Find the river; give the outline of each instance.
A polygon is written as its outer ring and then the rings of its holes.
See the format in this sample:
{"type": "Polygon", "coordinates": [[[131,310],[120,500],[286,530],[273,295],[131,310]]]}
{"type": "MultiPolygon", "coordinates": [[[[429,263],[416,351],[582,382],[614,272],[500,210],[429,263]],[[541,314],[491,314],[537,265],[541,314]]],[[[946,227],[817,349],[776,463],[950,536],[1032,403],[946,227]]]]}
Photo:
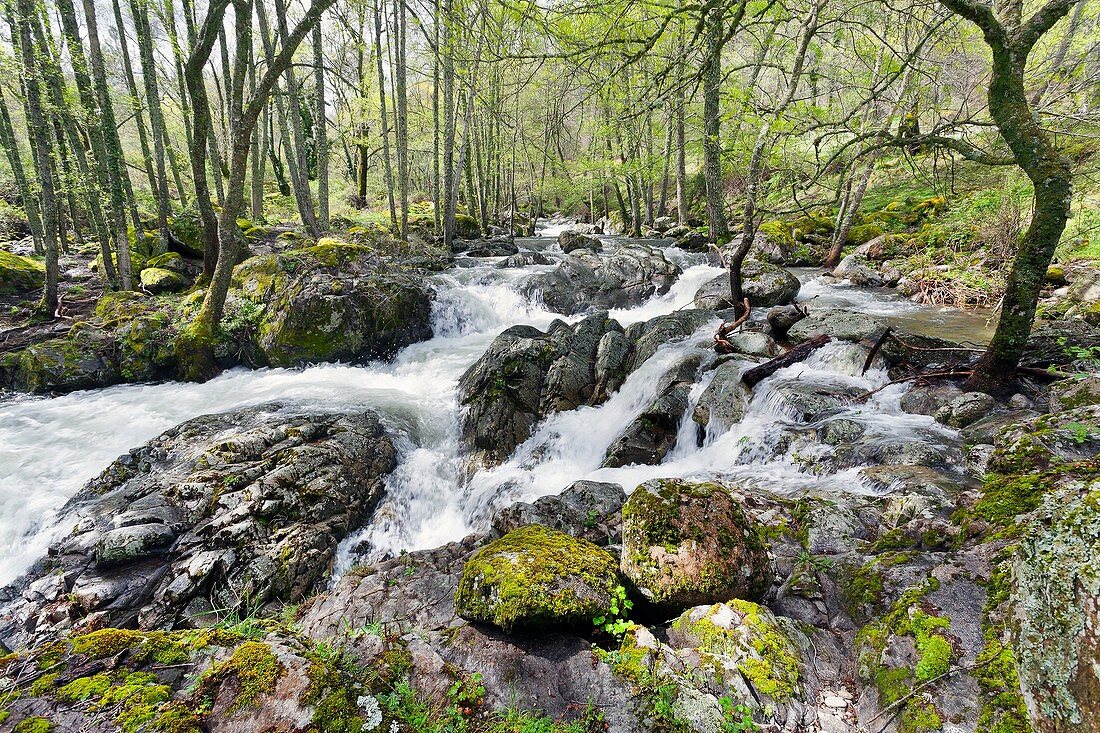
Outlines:
{"type": "MultiPolygon", "coordinates": [[[[813,466],[815,456],[827,448],[809,438],[791,447],[783,436],[794,427],[788,411],[774,396],[785,384],[876,389],[889,380],[880,368],[859,374],[864,354],[857,345],[830,344],[804,363],[780,371],[756,387],[744,421],[731,427],[711,426],[699,447],[688,412],[677,446],[661,465],[600,469],[605,451],[621,430],[646,407],[663,372],[692,349],[709,349],[713,326],[708,325],[688,339],[663,346],[606,403],[548,417],[505,464],[466,479],[458,441],[462,414],[455,390],[459,378],[502,330],[517,323],[546,328],[556,317],[575,322],[521,296],[513,286],[541,266],[501,270],[495,260],[467,260],[446,273],[434,276],[433,339],[403,349],[393,362],[356,366],[334,364],[292,369],[232,370],[205,384],[128,385],[49,398],[12,396],[0,405],[0,585],[8,583],[44,553],[56,531],[55,514],[81,486],[123,452],[192,417],[274,400],[289,400],[323,409],[374,408],[396,434],[401,463],[387,479],[387,494],[370,524],[342,543],[337,562],[337,574],[355,562],[397,552],[436,546],[485,526],[495,507],[559,491],[578,478],[615,481],[629,490],[647,478],[662,476],[716,477],[759,483],[779,492],[795,494],[805,489],[874,492],[855,466],[832,472],[813,466]],[[352,555],[351,549],[369,547],[366,557],[352,555]]],[[[989,331],[982,315],[915,305],[886,292],[834,285],[805,269],[802,298],[812,298],[815,306],[834,306],[874,313],[913,331],[947,329],[968,340],[979,340],[989,331]]],[[[848,407],[827,419],[851,419],[866,428],[865,440],[912,441],[954,446],[958,436],[926,417],[906,414],[898,407],[905,386],[890,386],[865,403],[848,407]]],[[[720,272],[695,256],[670,247],[666,254],[685,270],[671,290],[637,307],[611,313],[624,325],[689,307],[697,288],[720,272]]],[[[523,249],[555,248],[550,236],[516,241],[523,249]]],[[[706,381],[695,386],[693,399],[701,394],[706,381]]]]}

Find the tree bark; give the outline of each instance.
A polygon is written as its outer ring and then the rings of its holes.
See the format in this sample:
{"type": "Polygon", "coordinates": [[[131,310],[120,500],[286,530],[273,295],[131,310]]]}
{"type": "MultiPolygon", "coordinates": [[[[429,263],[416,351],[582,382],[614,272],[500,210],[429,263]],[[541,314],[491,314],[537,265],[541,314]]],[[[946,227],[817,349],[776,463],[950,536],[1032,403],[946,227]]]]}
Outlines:
{"type": "Polygon", "coordinates": [[[316,162],[318,210],[317,212],[318,226],[323,232],[329,228],[329,149],[327,123],[326,82],[321,28],[319,23],[312,32],[315,73],[315,102],[316,106],[314,128],[315,136],[314,145],[316,162]]]}

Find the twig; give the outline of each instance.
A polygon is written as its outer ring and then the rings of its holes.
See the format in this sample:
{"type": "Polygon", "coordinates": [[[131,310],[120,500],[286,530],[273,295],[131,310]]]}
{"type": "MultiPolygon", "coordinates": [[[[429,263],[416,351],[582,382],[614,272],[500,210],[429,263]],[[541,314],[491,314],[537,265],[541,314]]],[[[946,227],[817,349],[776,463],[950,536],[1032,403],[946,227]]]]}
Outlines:
{"type": "Polygon", "coordinates": [[[751,306],[748,298],[745,298],[743,302],[744,313],[732,323],[722,323],[714,336],[715,347],[715,351],[722,354],[728,354],[734,351],[732,344],[728,341],[727,336],[747,321],[751,314],[751,306]]]}
{"type": "Polygon", "coordinates": [[[890,386],[907,382],[909,381],[936,378],[947,378],[969,376],[972,374],[972,370],[967,370],[963,371],[956,371],[934,372],[909,376],[888,382],[875,389],[853,398],[853,401],[864,401],[878,392],[890,386]]]}
{"type": "Polygon", "coordinates": [[[888,326],[876,341],[870,351],[864,363],[861,373],[861,375],[865,375],[869,369],[875,357],[887,339],[891,336],[892,326],[888,326]]]}

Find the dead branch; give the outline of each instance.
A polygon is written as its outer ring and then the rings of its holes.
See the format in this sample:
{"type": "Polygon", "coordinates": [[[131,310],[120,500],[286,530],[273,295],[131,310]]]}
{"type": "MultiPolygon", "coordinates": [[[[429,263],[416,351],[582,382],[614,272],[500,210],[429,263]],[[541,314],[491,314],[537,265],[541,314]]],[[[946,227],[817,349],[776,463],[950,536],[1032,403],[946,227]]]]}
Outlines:
{"type": "Polygon", "coordinates": [[[862,368],[861,375],[865,375],[869,369],[875,357],[886,341],[891,335],[892,327],[888,326],[874,344],[867,357],[862,368]]]}
{"type": "Polygon", "coordinates": [[[789,366],[805,359],[818,349],[832,341],[831,337],[825,333],[798,344],[788,352],[746,371],[742,376],[742,382],[750,388],[780,369],[789,366]]]}
{"type": "Polygon", "coordinates": [[[735,349],[726,337],[746,322],[749,318],[751,314],[751,306],[747,297],[743,302],[743,314],[734,321],[729,323],[723,322],[718,329],[714,337],[715,347],[715,351],[721,354],[726,354],[733,353],[735,349]]]}

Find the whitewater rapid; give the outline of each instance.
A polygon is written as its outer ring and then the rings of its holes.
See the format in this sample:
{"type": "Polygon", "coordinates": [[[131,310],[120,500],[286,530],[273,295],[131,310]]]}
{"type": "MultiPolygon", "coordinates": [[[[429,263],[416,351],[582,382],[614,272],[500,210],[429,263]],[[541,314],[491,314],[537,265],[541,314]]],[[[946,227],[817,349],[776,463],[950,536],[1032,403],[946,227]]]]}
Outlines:
{"type": "MultiPolygon", "coordinates": [[[[554,313],[518,292],[517,283],[539,268],[502,269],[488,259],[434,277],[433,339],[403,349],[393,362],[354,366],[334,364],[292,369],[232,370],[205,384],[126,385],[50,398],[16,397],[0,404],[0,585],[10,582],[42,554],[61,527],[55,525],[56,512],[89,480],[125,451],[190,418],[275,400],[326,410],[375,409],[394,433],[400,453],[399,466],[387,479],[387,493],[370,524],[342,543],[334,573],[338,574],[354,563],[408,550],[434,547],[485,527],[494,509],[558,491],[581,478],[619,482],[630,492],[640,481],[659,476],[721,477],[760,482],[780,492],[832,487],[847,491],[871,491],[853,469],[825,476],[806,469],[805,457],[773,450],[776,437],[791,419],[771,397],[774,386],[798,380],[874,389],[888,381],[881,369],[859,374],[862,357],[843,345],[829,346],[804,363],[777,373],[756,389],[745,420],[729,429],[710,427],[699,448],[689,412],[684,416],[681,439],[662,465],[600,469],[607,446],[650,402],[662,373],[691,350],[708,349],[714,325],[707,325],[690,338],[662,346],[605,404],[549,416],[505,464],[466,478],[459,443],[462,413],[457,394],[457,380],[502,330],[520,323],[544,329],[556,319],[580,320],[554,313]]],[[[689,307],[697,289],[722,271],[670,247],[666,253],[685,269],[670,291],[635,308],[611,312],[624,326],[689,307]]],[[[929,418],[904,414],[898,405],[904,387],[888,387],[866,404],[844,410],[844,416],[863,422],[869,431],[921,440],[939,428],[929,418]]],[[[695,386],[693,400],[701,394],[706,382],[695,386]]],[[[910,305],[893,299],[899,312],[910,305]]]]}

